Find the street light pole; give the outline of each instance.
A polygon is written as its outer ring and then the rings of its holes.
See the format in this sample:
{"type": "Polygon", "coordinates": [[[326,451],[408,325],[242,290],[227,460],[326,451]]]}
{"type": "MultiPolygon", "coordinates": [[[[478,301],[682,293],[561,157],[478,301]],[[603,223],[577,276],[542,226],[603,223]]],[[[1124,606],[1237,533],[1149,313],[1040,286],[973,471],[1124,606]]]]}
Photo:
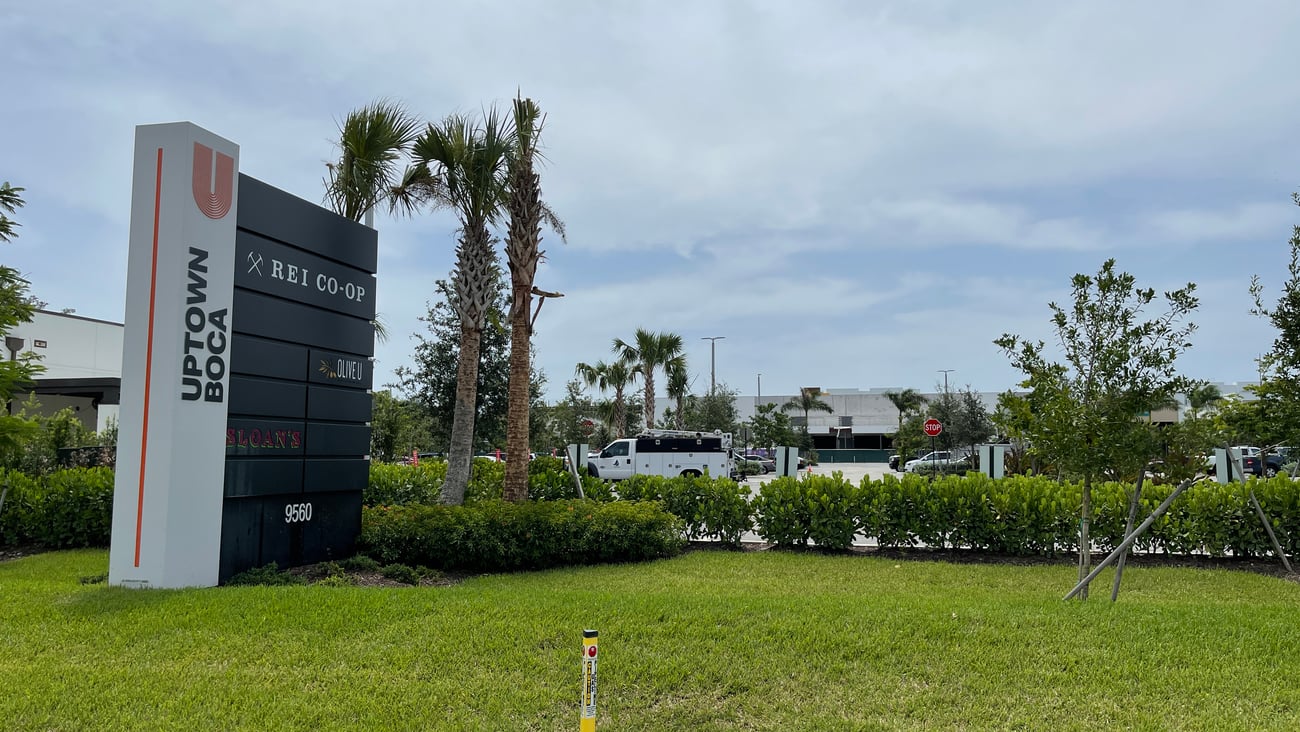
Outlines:
{"type": "Polygon", "coordinates": [[[944,393],[947,394],[948,392],[948,373],[955,371],[955,369],[942,369],[938,371],[944,374],[944,393]]]}
{"type": "Polygon", "coordinates": [[[702,340],[711,340],[711,384],[710,395],[714,395],[716,388],[716,340],[722,339],[726,336],[717,336],[715,337],[702,337],[702,340]]]}
{"type": "Polygon", "coordinates": [[[757,374],[757,396],[756,403],[761,404],[761,372],[757,374]]]}

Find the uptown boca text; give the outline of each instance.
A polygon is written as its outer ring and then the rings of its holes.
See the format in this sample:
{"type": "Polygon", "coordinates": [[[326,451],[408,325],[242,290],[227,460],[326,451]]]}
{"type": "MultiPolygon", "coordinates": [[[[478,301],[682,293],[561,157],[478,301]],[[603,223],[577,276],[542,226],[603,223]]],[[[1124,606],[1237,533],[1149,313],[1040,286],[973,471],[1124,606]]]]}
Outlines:
{"type": "Polygon", "coordinates": [[[228,344],[226,319],[228,313],[226,307],[207,312],[202,306],[207,303],[207,251],[192,246],[188,249],[190,257],[187,267],[187,287],[184,342],[181,361],[182,381],[181,398],[187,401],[197,401],[201,396],[205,402],[224,402],[224,380],[226,373],[225,352],[228,344]]]}

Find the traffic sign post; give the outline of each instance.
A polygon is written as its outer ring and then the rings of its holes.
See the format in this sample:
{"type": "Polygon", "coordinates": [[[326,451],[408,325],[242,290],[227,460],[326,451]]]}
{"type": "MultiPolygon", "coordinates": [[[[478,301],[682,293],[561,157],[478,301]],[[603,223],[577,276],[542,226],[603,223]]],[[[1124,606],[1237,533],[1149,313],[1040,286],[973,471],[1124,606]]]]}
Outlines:
{"type": "Polygon", "coordinates": [[[937,473],[937,464],[935,456],[935,438],[942,433],[943,429],[942,423],[938,420],[934,418],[928,418],[923,425],[923,430],[931,439],[931,459],[932,463],[931,478],[937,473]]]}

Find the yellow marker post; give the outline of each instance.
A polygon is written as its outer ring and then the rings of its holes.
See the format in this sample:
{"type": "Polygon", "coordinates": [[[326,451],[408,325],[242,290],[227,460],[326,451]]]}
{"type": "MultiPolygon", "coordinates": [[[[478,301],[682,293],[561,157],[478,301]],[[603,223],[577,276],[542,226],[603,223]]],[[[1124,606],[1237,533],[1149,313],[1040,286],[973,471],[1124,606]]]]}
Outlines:
{"type": "Polygon", "coordinates": [[[594,630],[583,630],[582,672],[582,686],[580,724],[580,732],[595,732],[596,728],[598,632],[594,630]]]}

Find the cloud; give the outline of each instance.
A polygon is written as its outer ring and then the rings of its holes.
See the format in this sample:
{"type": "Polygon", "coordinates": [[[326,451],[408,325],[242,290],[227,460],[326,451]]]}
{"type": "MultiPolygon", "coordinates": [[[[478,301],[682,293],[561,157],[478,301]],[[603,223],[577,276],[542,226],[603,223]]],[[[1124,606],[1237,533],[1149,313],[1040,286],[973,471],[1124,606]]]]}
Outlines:
{"type": "Polygon", "coordinates": [[[1190,243],[1205,241],[1236,241],[1248,239],[1282,240],[1296,218],[1296,206],[1285,203],[1245,203],[1236,206],[1218,209],[1186,209],[1154,212],[1145,216],[1139,227],[1139,232],[1151,235],[1159,240],[1190,243]]]}

